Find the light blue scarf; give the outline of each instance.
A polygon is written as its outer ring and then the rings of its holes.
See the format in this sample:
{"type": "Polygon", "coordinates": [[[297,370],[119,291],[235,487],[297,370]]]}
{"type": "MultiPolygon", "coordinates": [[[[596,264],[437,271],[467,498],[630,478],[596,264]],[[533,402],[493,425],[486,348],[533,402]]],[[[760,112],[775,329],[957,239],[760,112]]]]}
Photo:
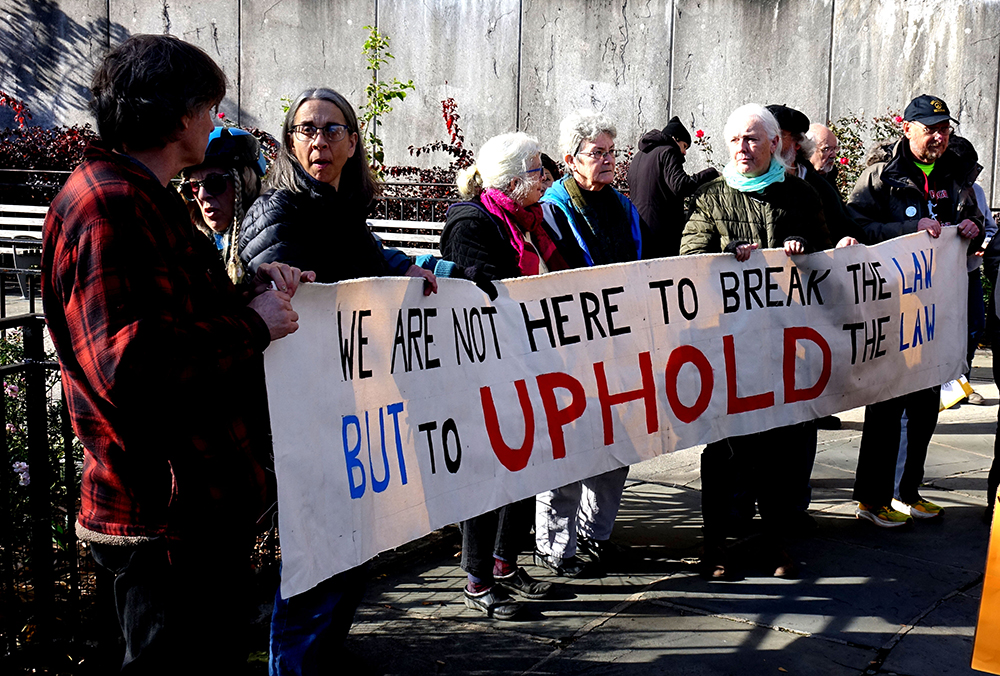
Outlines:
{"type": "Polygon", "coordinates": [[[785,178],[785,169],[773,156],[768,171],[756,177],[748,177],[739,173],[734,162],[730,161],[725,167],[722,173],[725,180],[730,187],[741,192],[760,192],[771,184],[783,182],[785,178]]]}

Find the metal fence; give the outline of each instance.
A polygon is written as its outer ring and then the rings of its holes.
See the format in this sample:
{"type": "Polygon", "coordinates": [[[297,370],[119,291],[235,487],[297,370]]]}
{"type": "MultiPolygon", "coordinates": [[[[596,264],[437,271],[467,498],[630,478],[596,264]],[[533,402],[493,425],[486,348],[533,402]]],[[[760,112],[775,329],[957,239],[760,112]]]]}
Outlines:
{"type": "Polygon", "coordinates": [[[46,650],[53,639],[71,637],[77,633],[84,585],[89,593],[94,593],[94,567],[76,541],[74,528],[82,454],[74,440],[58,380],[58,364],[45,345],[45,322],[37,307],[39,269],[0,267],[0,337],[3,341],[4,358],[0,368],[3,389],[0,410],[0,584],[0,600],[4,609],[0,616],[0,658],[13,667],[26,667],[32,653],[46,650]],[[81,573],[91,581],[82,586],[81,573]]]}

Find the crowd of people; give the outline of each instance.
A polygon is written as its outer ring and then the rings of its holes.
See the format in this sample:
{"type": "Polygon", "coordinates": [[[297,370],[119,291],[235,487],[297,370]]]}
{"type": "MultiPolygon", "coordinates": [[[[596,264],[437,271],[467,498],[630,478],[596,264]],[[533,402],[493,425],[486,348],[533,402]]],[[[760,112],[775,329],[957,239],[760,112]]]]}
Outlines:
{"type": "MultiPolygon", "coordinates": [[[[249,551],[256,531],[272,523],[275,505],[262,351],[299,327],[292,302],[301,283],[396,275],[421,278],[429,295],[442,275],[483,281],[693,253],[721,253],[746,262],[757,248],[782,249],[788,257],[831,248],[872,244],[919,231],[933,237],[952,226],[969,242],[970,351],[984,330],[979,263],[995,282],[1000,255],[990,238],[996,228],[976,179],[980,169],[972,143],[956,134],[948,107],[938,96],[917,95],[905,109],[902,137],[875,150],[846,204],[835,189],[837,138],[788,105],[747,104],[732,112],[722,132],[729,151],[725,168],[688,175],[682,166],[692,138],[678,118],[643,135],[628,173],[629,197],[614,189],[617,127],[604,114],[586,109],[568,115],[560,124],[559,163],[544,154],[538,140],[518,131],[490,138],[456,182],[463,200],[449,208],[438,259],[413,260],[374,237],[365,220],[380,185],[371,171],[353,106],[333,89],[309,88],[292,101],[282,125],[278,155],[268,171],[256,138],[236,128],[214,128],[212,112],[226,95],[226,77],[206,53],[174,37],[138,35],[108,52],[92,81],[92,105],[100,136],[50,207],[44,230],[43,305],[60,362],[71,419],[85,450],[78,532],[99,564],[113,573],[116,608],[126,644],[123,673],[235,673],[246,660],[249,551]]],[[[517,618],[522,606],[514,597],[544,599],[554,583],[535,579],[517,562],[526,549],[544,575],[568,578],[603,574],[628,561],[630,553],[610,539],[629,469],[625,466],[468,519],[461,524],[465,606],[500,621],[517,618]]],[[[716,581],[739,577],[727,542],[761,514],[763,564],[778,577],[796,576],[798,564],[785,553],[785,540],[817,528],[808,510],[818,427],[839,424],[835,417],[712,442],[702,451],[703,576],[716,581]]],[[[939,387],[867,406],[854,492],[857,517],[886,529],[941,516],[944,509],[919,496],[925,455],[938,415],[939,387]]],[[[270,674],[318,674],[334,665],[367,583],[362,565],[288,599],[276,593],[270,633],[270,674]]],[[[989,505],[995,500],[1000,466],[989,475],[989,505]]]]}

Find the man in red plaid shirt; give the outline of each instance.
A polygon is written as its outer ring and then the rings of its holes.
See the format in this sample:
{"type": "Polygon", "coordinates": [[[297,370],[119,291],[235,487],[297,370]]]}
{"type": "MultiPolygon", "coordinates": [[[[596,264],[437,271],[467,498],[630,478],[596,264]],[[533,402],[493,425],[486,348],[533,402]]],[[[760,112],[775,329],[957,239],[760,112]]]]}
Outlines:
{"type": "Polygon", "coordinates": [[[268,453],[266,404],[260,355],[270,342],[298,329],[290,301],[299,283],[315,277],[285,265],[269,266],[255,277],[244,295],[232,287],[216,251],[195,231],[184,203],[168,182],[183,168],[201,163],[213,124],[212,111],[226,94],[226,76],[202,50],[170,36],[136,35],[108,53],[92,79],[92,104],[102,142],[90,145],[84,160],[52,203],[45,224],[42,270],[43,298],[49,329],[61,362],[63,384],[75,430],[85,449],[78,535],[90,544],[95,560],[115,574],[115,601],[126,644],[123,673],[236,673],[246,668],[246,632],[243,624],[253,531],[270,503],[264,468],[268,453]]]}

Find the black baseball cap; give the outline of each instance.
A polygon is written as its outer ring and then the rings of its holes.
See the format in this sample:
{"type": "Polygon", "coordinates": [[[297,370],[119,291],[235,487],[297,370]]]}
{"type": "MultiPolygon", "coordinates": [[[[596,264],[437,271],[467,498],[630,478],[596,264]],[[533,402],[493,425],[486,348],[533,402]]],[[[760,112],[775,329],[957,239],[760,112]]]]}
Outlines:
{"type": "Polygon", "coordinates": [[[928,95],[921,95],[912,100],[907,106],[903,116],[905,121],[915,121],[927,126],[936,124],[949,119],[958,124],[958,120],[951,117],[948,106],[941,98],[928,95]]]}
{"type": "Polygon", "coordinates": [[[772,104],[765,107],[773,114],[782,130],[794,134],[803,134],[807,133],[810,125],[810,119],[803,113],[786,105],[772,104]]]}

